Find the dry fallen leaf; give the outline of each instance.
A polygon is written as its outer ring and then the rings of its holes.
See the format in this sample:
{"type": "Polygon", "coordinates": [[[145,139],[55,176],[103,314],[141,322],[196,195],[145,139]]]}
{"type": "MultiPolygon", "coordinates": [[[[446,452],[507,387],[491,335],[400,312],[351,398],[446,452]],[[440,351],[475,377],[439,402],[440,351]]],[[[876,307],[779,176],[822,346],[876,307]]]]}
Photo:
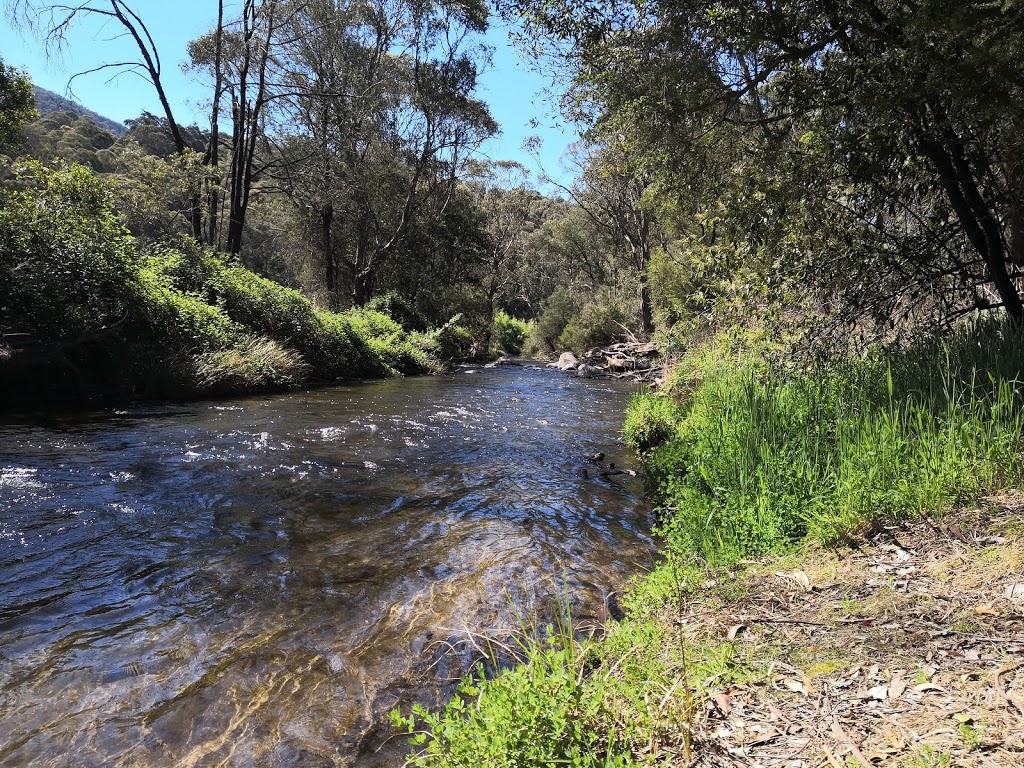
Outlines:
{"type": "Polygon", "coordinates": [[[806,573],[802,570],[791,573],[776,572],[776,575],[783,578],[790,578],[797,582],[806,591],[811,591],[810,581],[806,573]]]}
{"type": "Polygon", "coordinates": [[[936,685],[932,683],[923,683],[915,686],[914,685],[914,689],[919,692],[926,692],[930,691],[937,692],[945,692],[945,689],[940,686],[936,685]]]}
{"type": "Polygon", "coordinates": [[[1005,537],[999,536],[989,536],[976,537],[975,542],[982,546],[987,546],[1003,544],[1006,540],[1005,537]]]}
{"type": "Polygon", "coordinates": [[[867,694],[870,698],[882,701],[888,698],[889,692],[888,686],[884,685],[880,685],[870,689],[867,694]]]}
{"type": "Polygon", "coordinates": [[[726,693],[717,693],[712,696],[712,699],[723,716],[728,717],[732,710],[731,698],[726,693]]]}
{"type": "Polygon", "coordinates": [[[999,616],[1001,613],[990,605],[984,604],[979,604],[974,607],[974,612],[979,615],[988,616],[999,616]]]}
{"type": "Polygon", "coordinates": [[[734,641],[739,633],[746,628],[746,624],[738,624],[731,627],[727,635],[727,641],[734,641]]]}
{"type": "Polygon", "coordinates": [[[894,673],[890,681],[888,694],[890,699],[895,701],[899,699],[905,691],[907,687],[902,673],[894,673]]]}
{"type": "Polygon", "coordinates": [[[794,678],[786,678],[781,682],[791,691],[803,694],[807,696],[808,692],[806,685],[801,681],[794,678]]]}

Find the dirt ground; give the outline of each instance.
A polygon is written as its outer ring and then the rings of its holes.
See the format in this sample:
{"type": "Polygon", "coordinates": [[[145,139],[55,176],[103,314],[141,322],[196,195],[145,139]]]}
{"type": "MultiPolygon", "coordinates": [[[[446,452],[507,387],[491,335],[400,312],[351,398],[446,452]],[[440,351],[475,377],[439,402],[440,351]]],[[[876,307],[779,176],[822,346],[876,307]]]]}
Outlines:
{"type": "Polygon", "coordinates": [[[960,510],[937,521],[875,531],[839,551],[817,550],[800,556],[747,564],[727,598],[711,609],[689,608],[675,620],[693,641],[731,639],[761,670],[756,683],[718,687],[694,716],[690,765],[802,768],[868,766],[907,768],[1024,768],[1024,493],[987,499],[983,507],[960,510]]]}

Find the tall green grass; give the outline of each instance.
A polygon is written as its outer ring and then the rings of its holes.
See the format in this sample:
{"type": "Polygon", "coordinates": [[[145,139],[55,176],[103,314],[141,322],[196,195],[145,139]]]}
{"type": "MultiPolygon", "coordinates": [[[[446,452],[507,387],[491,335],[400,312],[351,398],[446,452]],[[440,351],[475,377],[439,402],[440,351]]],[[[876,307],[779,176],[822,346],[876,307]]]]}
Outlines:
{"type": "MultiPolygon", "coordinates": [[[[457,696],[439,713],[415,704],[410,713],[391,712],[392,722],[417,749],[406,764],[423,768],[539,768],[552,765],[576,768],[618,768],[654,764],[685,764],[690,757],[692,728],[698,700],[713,686],[756,679],[742,662],[742,652],[729,642],[686,647],[670,636],[665,626],[654,622],[629,622],[609,625],[601,643],[579,637],[568,612],[558,622],[543,629],[531,627],[501,647],[501,656],[517,656],[521,663],[488,680],[482,667],[461,682],[457,696]]],[[[491,668],[499,668],[498,660],[492,657],[491,668]]]]}
{"type": "MultiPolygon", "coordinates": [[[[627,439],[643,451],[670,549],[696,554],[711,564],[726,564],[807,539],[833,542],[862,527],[944,512],[959,501],[1024,480],[1021,438],[1024,334],[999,323],[985,322],[963,328],[947,340],[929,339],[911,347],[851,360],[824,372],[798,373],[773,370],[757,358],[736,359],[704,372],[702,383],[684,400],[672,429],[661,423],[659,430],[670,437],[652,450],[641,429],[626,429],[627,439]]],[[[638,395],[630,409],[626,424],[651,422],[656,395],[638,395]]]]}

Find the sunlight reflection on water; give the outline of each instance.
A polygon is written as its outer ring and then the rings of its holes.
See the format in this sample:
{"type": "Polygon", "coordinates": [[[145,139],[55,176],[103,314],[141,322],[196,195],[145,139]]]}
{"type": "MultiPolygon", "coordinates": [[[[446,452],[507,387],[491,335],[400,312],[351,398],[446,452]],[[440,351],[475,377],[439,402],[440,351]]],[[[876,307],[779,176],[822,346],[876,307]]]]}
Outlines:
{"type": "Polygon", "coordinates": [[[376,752],[390,734],[381,716],[398,703],[439,701],[475,657],[475,637],[503,637],[516,626],[518,610],[543,610],[569,594],[579,617],[598,614],[606,594],[652,560],[639,481],[623,477],[612,483],[580,476],[585,457],[602,450],[621,467],[632,459],[616,439],[629,391],[613,383],[576,381],[538,368],[502,369],[393,381],[228,402],[134,408],[47,424],[0,426],[0,716],[0,764],[52,766],[149,765],[401,765],[401,739],[376,752]]]}

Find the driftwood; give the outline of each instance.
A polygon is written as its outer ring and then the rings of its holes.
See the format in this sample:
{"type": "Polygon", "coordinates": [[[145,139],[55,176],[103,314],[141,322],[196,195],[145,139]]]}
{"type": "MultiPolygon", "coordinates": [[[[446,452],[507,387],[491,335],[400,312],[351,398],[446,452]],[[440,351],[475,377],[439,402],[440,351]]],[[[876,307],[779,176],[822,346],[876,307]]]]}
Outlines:
{"type": "Polygon", "coordinates": [[[577,358],[568,353],[562,355],[559,362],[550,365],[581,378],[602,378],[650,382],[654,382],[662,376],[663,365],[657,344],[632,339],[603,347],[593,348],[577,358]]]}

